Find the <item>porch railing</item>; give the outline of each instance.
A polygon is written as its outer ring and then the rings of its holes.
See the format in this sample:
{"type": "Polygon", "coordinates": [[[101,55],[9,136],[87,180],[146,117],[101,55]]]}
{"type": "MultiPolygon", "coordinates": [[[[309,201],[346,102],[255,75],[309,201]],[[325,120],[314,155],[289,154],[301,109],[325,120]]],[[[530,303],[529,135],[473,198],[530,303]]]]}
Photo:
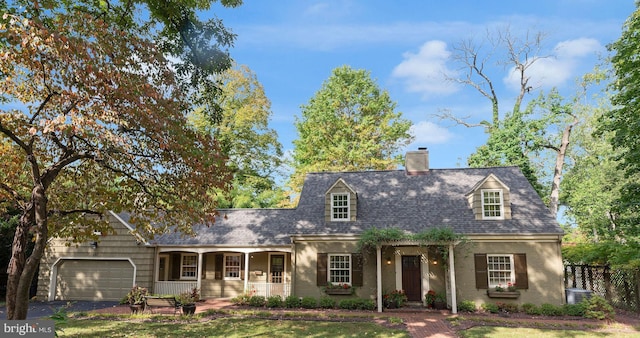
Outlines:
{"type": "Polygon", "coordinates": [[[186,291],[189,291],[197,286],[197,281],[156,281],[154,285],[154,293],[164,295],[177,295],[186,291]]]}
{"type": "Polygon", "coordinates": [[[275,283],[253,282],[249,282],[249,291],[252,292],[255,290],[255,295],[267,297],[278,295],[280,295],[283,299],[291,294],[291,283],[275,283]]]}

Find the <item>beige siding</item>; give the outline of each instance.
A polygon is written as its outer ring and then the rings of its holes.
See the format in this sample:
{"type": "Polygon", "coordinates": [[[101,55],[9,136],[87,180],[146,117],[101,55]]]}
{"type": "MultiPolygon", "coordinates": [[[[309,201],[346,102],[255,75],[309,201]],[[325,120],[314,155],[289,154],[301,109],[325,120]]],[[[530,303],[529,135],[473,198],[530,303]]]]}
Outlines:
{"type": "Polygon", "coordinates": [[[332,188],[326,193],[325,200],[325,219],[327,222],[331,221],[331,210],[332,205],[331,194],[338,193],[348,193],[349,195],[350,221],[356,221],[357,213],[357,196],[345,183],[340,180],[336,182],[332,188]]]}
{"type": "MultiPolygon", "coordinates": [[[[110,224],[115,230],[117,234],[101,236],[96,249],[91,248],[88,242],[66,245],[67,241],[59,239],[52,239],[49,244],[43,257],[41,260],[38,287],[37,298],[41,300],[47,300],[49,294],[50,278],[52,265],[60,258],[71,259],[75,258],[100,260],[105,261],[112,259],[130,259],[136,267],[136,284],[145,287],[152,288],[153,261],[154,249],[143,244],[138,244],[136,239],[122,223],[110,215],[110,224]]],[[[58,261],[59,266],[63,261],[58,261]]]]}
{"type": "Polygon", "coordinates": [[[563,266],[560,249],[560,245],[558,241],[541,242],[532,240],[514,241],[509,242],[496,240],[497,241],[477,241],[457,247],[455,251],[455,264],[458,302],[465,300],[473,300],[476,304],[501,302],[530,303],[538,304],[547,303],[558,305],[564,302],[563,277],[563,266]],[[521,294],[519,298],[514,300],[488,298],[485,289],[475,289],[475,276],[474,257],[474,253],[501,254],[526,253],[529,289],[520,290],[521,294]]]}
{"type": "MultiPolygon", "coordinates": [[[[357,253],[357,241],[334,241],[311,241],[299,242],[295,244],[295,284],[292,294],[302,297],[309,296],[318,298],[325,295],[321,286],[317,286],[317,253],[334,253],[338,254],[345,253],[357,253]]],[[[363,256],[363,287],[357,287],[354,297],[365,298],[373,298],[376,293],[376,263],[375,254],[363,256]]],[[[343,298],[344,296],[332,296],[343,298]]]]}
{"type": "Polygon", "coordinates": [[[504,186],[501,182],[491,176],[486,179],[486,181],[475,190],[470,197],[470,201],[472,209],[474,213],[476,220],[483,220],[482,199],[482,189],[501,189],[503,197],[504,219],[511,219],[511,209],[510,194],[508,188],[504,186]]]}

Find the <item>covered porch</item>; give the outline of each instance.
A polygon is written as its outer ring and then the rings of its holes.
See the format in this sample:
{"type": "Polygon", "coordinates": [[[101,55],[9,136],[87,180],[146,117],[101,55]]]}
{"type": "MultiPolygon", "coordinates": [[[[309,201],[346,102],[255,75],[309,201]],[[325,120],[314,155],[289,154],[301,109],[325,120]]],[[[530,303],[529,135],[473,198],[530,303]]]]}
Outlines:
{"type": "Polygon", "coordinates": [[[233,247],[223,248],[204,248],[164,247],[157,250],[155,258],[155,267],[153,293],[164,295],[175,295],[195,288],[199,289],[202,298],[232,298],[243,294],[258,295],[266,297],[278,295],[284,298],[291,294],[291,247],[274,247],[252,248],[233,247]]]}

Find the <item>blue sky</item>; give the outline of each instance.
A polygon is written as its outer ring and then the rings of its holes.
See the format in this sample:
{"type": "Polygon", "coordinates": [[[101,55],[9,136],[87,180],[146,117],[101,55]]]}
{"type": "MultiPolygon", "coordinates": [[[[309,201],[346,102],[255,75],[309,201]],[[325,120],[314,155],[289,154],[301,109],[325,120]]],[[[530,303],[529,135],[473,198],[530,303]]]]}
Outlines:
{"type": "MultiPolygon", "coordinates": [[[[528,98],[536,97],[539,90],[548,90],[555,86],[567,97],[575,93],[575,79],[592,69],[601,56],[606,55],[606,46],[620,36],[624,22],[635,9],[634,0],[577,0],[493,1],[468,0],[460,1],[392,1],[364,0],[322,1],[282,0],[278,1],[247,0],[239,8],[227,9],[216,3],[209,13],[223,20],[224,24],[238,35],[235,45],[230,51],[235,60],[250,67],[264,87],[266,94],[271,101],[273,114],[270,126],[277,131],[285,151],[291,151],[297,135],[293,116],[300,116],[300,106],[308,103],[336,67],[344,65],[368,70],[381,88],[388,90],[399,111],[415,125],[412,130],[417,140],[401,152],[423,146],[429,147],[431,168],[450,168],[466,166],[466,158],[487,139],[481,128],[469,129],[432,116],[445,109],[458,116],[469,116],[472,122],[490,118],[491,111],[490,102],[473,89],[443,82],[442,74],[456,75],[458,67],[451,59],[452,46],[464,40],[482,41],[488,30],[493,31],[509,26],[514,36],[529,32],[544,32],[546,36],[541,54],[554,56],[538,62],[531,73],[535,89],[528,98]]],[[[497,88],[502,110],[510,107],[517,94],[508,67],[496,66],[491,75],[497,88]]]]}

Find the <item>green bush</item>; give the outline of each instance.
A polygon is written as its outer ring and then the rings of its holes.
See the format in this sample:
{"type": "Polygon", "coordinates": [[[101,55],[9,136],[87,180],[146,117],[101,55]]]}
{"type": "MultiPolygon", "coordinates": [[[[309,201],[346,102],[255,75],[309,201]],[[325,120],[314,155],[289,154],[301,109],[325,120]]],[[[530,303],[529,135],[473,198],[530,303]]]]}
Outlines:
{"type": "Polygon", "coordinates": [[[345,309],[352,310],[357,308],[356,299],[354,298],[350,298],[348,299],[344,299],[340,301],[339,300],[338,307],[341,309],[345,309]]]}
{"type": "Polygon", "coordinates": [[[264,296],[254,295],[249,300],[249,305],[253,307],[264,307],[266,303],[266,300],[264,296]]]}
{"type": "Polygon", "coordinates": [[[230,300],[233,304],[238,305],[245,305],[249,304],[249,299],[250,301],[251,297],[249,294],[245,293],[244,294],[234,297],[230,300]]]}
{"type": "Polygon", "coordinates": [[[566,315],[573,316],[577,316],[581,317],[584,316],[585,312],[586,305],[585,301],[577,304],[564,304],[564,311],[566,315]]]}
{"type": "Polygon", "coordinates": [[[286,308],[298,308],[301,306],[301,302],[299,297],[292,295],[286,297],[284,302],[286,308]]]}
{"type": "Polygon", "coordinates": [[[458,305],[458,311],[465,312],[475,312],[477,309],[476,304],[474,301],[468,300],[462,300],[458,305]]]}
{"type": "Polygon", "coordinates": [[[545,303],[540,306],[540,311],[542,315],[549,316],[562,316],[564,315],[564,311],[563,307],[552,305],[554,304],[545,303]]]}
{"type": "Polygon", "coordinates": [[[592,295],[589,299],[584,300],[585,304],[585,312],[584,317],[589,318],[609,321],[613,320],[615,316],[615,312],[612,306],[602,297],[596,295],[592,295]]]}
{"type": "Polygon", "coordinates": [[[282,307],[283,303],[282,297],[279,295],[275,295],[267,298],[266,302],[266,306],[269,308],[277,308],[282,307]]]}
{"type": "Polygon", "coordinates": [[[344,299],[339,302],[338,306],[340,309],[355,310],[373,310],[376,308],[376,304],[373,300],[369,299],[355,298],[351,298],[347,299],[344,299]]]}
{"type": "Polygon", "coordinates": [[[317,307],[317,302],[316,298],[312,297],[303,297],[300,304],[302,308],[309,309],[313,309],[317,307]]]}
{"type": "Polygon", "coordinates": [[[357,306],[358,304],[358,309],[363,310],[372,310],[376,309],[376,304],[373,300],[369,299],[358,299],[357,306]]]}
{"type": "Polygon", "coordinates": [[[483,303],[481,307],[483,310],[492,313],[497,313],[499,312],[499,308],[498,305],[491,303],[483,303]]]}
{"type": "Polygon", "coordinates": [[[523,303],[521,307],[523,311],[527,314],[532,315],[541,315],[541,311],[539,307],[534,304],[530,303],[523,303]]]}
{"type": "Polygon", "coordinates": [[[519,310],[518,304],[513,303],[497,302],[496,305],[498,306],[498,310],[501,312],[510,313],[517,313],[519,310]]]}
{"type": "Polygon", "coordinates": [[[320,308],[329,309],[334,308],[336,304],[336,301],[332,298],[328,296],[324,296],[320,298],[319,305],[320,308]]]}

